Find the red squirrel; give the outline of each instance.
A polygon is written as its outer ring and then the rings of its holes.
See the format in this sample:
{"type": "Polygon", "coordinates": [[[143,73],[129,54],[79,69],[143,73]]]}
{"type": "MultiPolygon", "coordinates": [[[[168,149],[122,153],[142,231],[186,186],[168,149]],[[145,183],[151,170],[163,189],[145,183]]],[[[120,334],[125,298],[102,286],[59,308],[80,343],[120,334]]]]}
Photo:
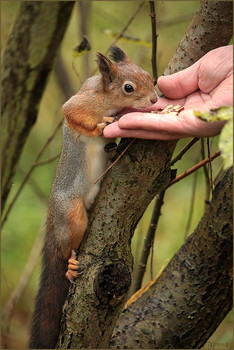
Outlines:
{"type": "Polygon", "coordinates": [[[76,259],[76,252],[81,243],[87,227],[88,221],[87,212],[91,207],[100,188],[100,181],[94,184],[95,180],[107,167],[108,159],[103,147],[111,141],[101,136],[104,127],[115,120],[115,116],[125,107],[140,108],[148,107],[157,101],[157,95],[150,74],[131,62],[125,53],[118,46],[112,46],[110,50],[110,59],[101,53],[97,54],[97,62],[100,74],[87,79],[76,95],[70,98],[63,106],[63,111],[65,118],[63,130],[63,147],[49,203],[43,251],[41,280],[32,321],[29,347],[35,349],[46,349],[55,348],[59,336],[62,308],[66,298],[70,283],[79,275],[79,263],[76,259]]]}

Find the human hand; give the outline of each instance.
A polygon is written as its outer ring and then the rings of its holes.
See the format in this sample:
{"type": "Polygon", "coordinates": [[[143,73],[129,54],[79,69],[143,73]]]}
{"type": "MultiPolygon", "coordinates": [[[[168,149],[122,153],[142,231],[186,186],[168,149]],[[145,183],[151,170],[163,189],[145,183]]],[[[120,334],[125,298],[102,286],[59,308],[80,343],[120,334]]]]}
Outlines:
{"type": "Polygon", "coordinates": [[[144,112],[134,112],[126,114],[121,117],[119,121],[109,125],[105,128],[103,133],[104,137],[131,137],[145,139],[171,140],[186,137],[209,137],[219,134],[225,122],[204,122],[194,116],[193,110],[204,111],[220,107],[226,105],[232,105],[233,92],[232,80],[233,82],[232,53],[232,45],[213,49],[190,67],[182,71],[169,76],[163,76],[158,79],[158,86],[161,91],[166,97],[159,99],[155,105],[144,110],[144,112]],[[177,117],[169,114],[156,114],[151,112],[165,107],[171,104],[176,105],[180,105],[184,108],[177,117]]]}

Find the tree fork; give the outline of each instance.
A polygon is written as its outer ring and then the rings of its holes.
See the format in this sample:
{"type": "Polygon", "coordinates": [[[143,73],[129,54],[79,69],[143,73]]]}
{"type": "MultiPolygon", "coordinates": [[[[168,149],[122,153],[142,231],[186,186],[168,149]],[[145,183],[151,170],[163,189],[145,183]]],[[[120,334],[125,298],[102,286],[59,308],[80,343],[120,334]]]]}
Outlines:
{"type": "Polygon", "coordinates": [[[110,348],[124,348],[159,349],[172,348],[176,349],[199,348],[203,346],[232,307],[232,269],[233,265],[232,258],[232,185],[232,168],[222,174],[213,192],[213,197],[203,217],[192,235],[174,256],[158,279],[143,295],[124,310],[115,328],[110,348]]]}
{"type": "Polygon", "coordinates": [[[79,252],[78,259],[85,268],[83,274],[76,280],[76,284],[71,287],[65,306],[58,348],[107,348],[111,337],[115,324],[127,298],[129,272],[132,268],[131,239],[138,222],[150,202],[162,186],[168,184],[170,180],[170,169],[169,165],[174,147],[174,142],[168,142],[166,151],[164,142],[156,141],[140,141],[134,143],[120,160],[110,170],[102,185],[102,189],[89,216],[89,227],[79,252]],[[97,293],[96,282],[99,278],[101,266],[107,271],[106,261],[113,262],[122,261],[122,278],[124,282],[124,294],[118,300],[117,304],[113,301],[108,302],[97,293]],[[155,149],[157,149],[157,162],[155,162],[155,149]]]}
{"type": "MultiPolygon", "coordinates": [[[[170,163],[176,142],[154,141],[143,141],[137,140],[131,147],[125,155],[109,172],[105,178],[100,192],[89,218],[89,228],[80,249],[78,259],[86,266],[90,266],[71,289],[65,305],[58,348],[108,348],[114,326],[124,304],[124,298],[115,308],[100,302],[94,292],[93,283],[96,277],[95,263],[108,259],[122,259],[131,271],[132,265],[132,259],[130,245],[131,238],[137,223],[153,197],[167,186],[170,179],[170,163]]],[[[190,46],[197,39],[191,27],[184,37],[189,37],[189,44],[184,48],[179,48],[176,54],[178,58],[177,62],[174,56],[169,69],[166,74],[172,73],[180,69],[185,69],[200,58],[210,50],[220,46],[217,41],[210,43],[209,36],[204,36],[202,45],[193,47],[193,61],[189,59],[190,46]],[[179,59],[181,54],[180,49],[185,56],[183,60],[179,59]]],[[[219,28],[218,34],[223,45],[228,44],[232,34],[232,4],[228,2],[216,3],[216,11],[212,10],[210,19],[213,20],[212,28],[219,28]],[[220,30],[220,15],[217,11],[217,7],[225,20],[225,32],[220,30]]],[[[201,7],[206,6],[213,8],[214,2],[201,2],[201,7]]],[[[195,16],[198,26],[200,17],[200,25],[202,25],[201,10],[195,16]]],[[[210,23],[206,19],[205,24],[207,30],[211,30],[210,23]]],[[[167,320],[167,314],[165,313],[164,324],[167,320]]]]}

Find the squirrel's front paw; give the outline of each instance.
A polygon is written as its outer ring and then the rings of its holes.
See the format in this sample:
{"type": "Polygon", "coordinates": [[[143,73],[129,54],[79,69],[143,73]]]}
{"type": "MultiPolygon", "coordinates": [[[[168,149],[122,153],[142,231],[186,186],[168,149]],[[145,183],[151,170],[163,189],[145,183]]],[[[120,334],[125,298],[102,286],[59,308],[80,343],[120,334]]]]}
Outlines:
{"type": "Polygon", "coordinates": [[[77,256],[75,251],[73,249],[72,252],[70,259],[68,261],[68,269],[65,276],[68,278],[71,283],[74,283],[74,281],[78,276],[80,273],[78,272],[79,268],[79,261],[76,260],[77,256]]]}
{"type": "Polygon", "coordinates": [[[100,133],[100,136],[103,132],[103,130],[107,125],[107,124],[103,122],[104,123],[99,123],[98,122],[97,127],[100,133]]]}
{"type": "Polygon", "coordinates": [[[102,133],[104,128],[108,125],[114,122],[115,120],[115,118],[113,117],[103,117],[102,122],[97,124],[97,126],[100,132],[101,135],[102,133]]]}

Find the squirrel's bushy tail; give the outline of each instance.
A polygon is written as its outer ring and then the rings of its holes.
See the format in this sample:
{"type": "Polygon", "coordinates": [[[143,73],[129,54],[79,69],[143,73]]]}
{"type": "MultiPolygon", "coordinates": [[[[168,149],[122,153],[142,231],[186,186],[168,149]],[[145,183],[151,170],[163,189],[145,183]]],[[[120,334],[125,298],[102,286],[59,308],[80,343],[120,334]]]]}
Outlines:
{"type": "Polygon", "coordinates": [[[30,335],[29,348],[34,349],[51,349],[56,347],[60,329],[60,323],[62,314],[62,310],[69,288],[69,282],[65,276],[67,265],[66,261],[62,256],[61,251],[54,246],[49,245],[48,249],[48,243],[44,245],[43,255],[42,270],[39,290],[36,299],[35,308],[32,322],[30,335]]]}

